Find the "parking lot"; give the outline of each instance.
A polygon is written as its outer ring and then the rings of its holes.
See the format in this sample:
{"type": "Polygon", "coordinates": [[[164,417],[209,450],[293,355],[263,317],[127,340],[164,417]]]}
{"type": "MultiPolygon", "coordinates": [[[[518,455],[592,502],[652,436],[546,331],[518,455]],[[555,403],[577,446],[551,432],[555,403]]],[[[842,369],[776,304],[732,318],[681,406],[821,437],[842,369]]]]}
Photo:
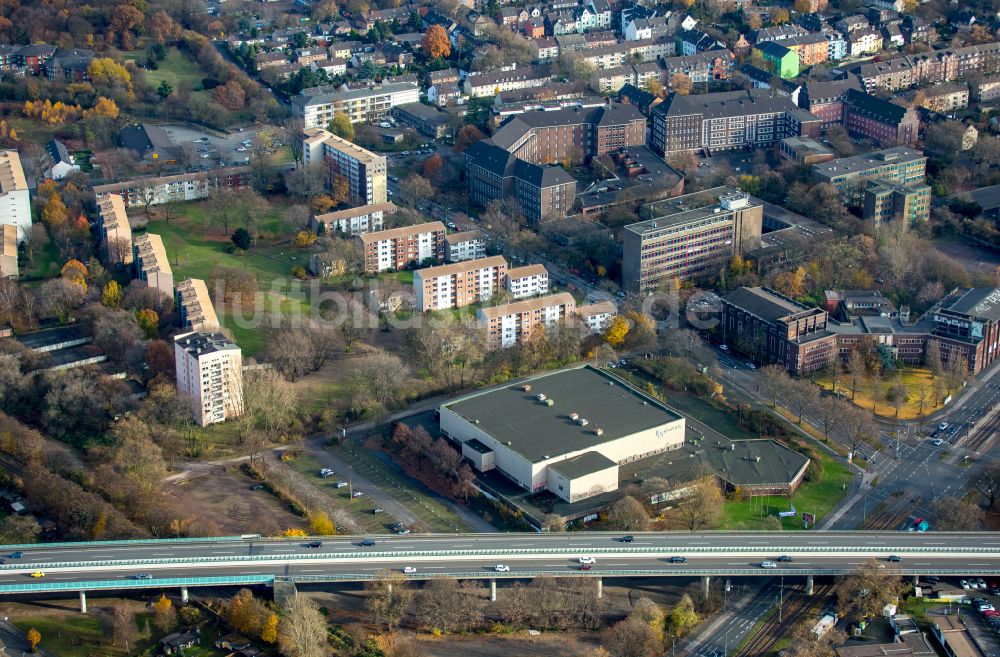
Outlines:
{"type": "Polygon", "coordinates": [[[171,124],[161,126],[165,131],[175,146],[180,147],[185,144],[190,144],[199,149],[203,149],[210,157],[199,157],[199,163],[203,163],[208,166],[217,166],[221,163],[228,165],[245,164],[249,157],[249,151],[238,151],[245,141],[252,140],[259,130],[273,130],[273,128],[249,128],[241,132],[235,131],[224,137],[217,136],[186,125],[171,124]]]}

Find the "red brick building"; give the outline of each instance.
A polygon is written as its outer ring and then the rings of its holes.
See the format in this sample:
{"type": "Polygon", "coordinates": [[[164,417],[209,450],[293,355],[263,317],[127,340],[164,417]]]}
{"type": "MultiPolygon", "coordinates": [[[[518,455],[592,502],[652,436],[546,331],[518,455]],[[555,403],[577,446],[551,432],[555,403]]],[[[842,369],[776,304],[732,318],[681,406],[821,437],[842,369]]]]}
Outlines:
{"type": "Polygon", "coordinates": [[[882,147],[890,146],[909,145],[918,140],[919,116],[916,110],[892,103],[860,91],[849,89],[844,98],[844,126],[850,135],[874,140],[882,147]]]}
{"type": "Polygon", "coordinates": [[[422,224],[364,234],[357,237],[361,242],[365,261],[365,273],[376,273],[392,269],[401,270],[414,263],[419,264],[429,258],[443,263],[445,254],[445,227],[441,222],[435,221],[422,224]]]}
{"type": "Polygon", "coordinates": [[[799,107],[805,109],[822,120],[822,126],[824,130],[834,125],[840,125],[843,121],[843,100],[848,90],[853,89],[859,91],[863,88],[857,79],[852,76],[846,79],[827,82],[809,82],[801,89],[798,101],[799,107]]]}

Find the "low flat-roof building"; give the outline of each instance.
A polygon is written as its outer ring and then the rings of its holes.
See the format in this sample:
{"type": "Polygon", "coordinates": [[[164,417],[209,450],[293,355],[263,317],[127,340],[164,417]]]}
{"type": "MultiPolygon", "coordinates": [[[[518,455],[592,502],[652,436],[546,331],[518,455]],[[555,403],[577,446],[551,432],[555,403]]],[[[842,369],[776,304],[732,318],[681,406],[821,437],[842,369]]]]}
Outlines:
{"type": "Polygon", "coordinates": [[[778,150],[782,158],[796,163],[809,165],[833,160],[836,156],[833,150],[820,142],[809,137],[793,136],[780,140],[778,150]]]}
{"type": "Polygon", "coordinates": [[[419,132],[433,139],[438,139],[448,136],[451,131],[451,115],[435,107],[417,102],[395,106],[392,110],[392,114],[401,121],[416,128],[419,132]]]}
{"type": "Polygon", "coordinates": [[[650,455],[676,449],[684,444],[684,419],[659,402],[612,375],[588,366],[584,366],[540,375],[518,384],[507,384],[475,393],[444,404],[440,408],[441,431],[452,440],[461,444],[463,453],[480,472],[496,469],[522,488],[534,492],[549,491],[564,500],[571,502],[618,489],[618,466],[650,455]]]}

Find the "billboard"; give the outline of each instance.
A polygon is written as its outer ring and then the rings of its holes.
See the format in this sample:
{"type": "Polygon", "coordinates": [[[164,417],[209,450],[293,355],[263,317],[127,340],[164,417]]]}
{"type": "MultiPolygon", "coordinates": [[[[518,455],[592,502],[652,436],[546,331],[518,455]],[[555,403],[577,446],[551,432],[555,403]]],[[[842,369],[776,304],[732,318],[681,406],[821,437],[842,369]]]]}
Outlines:
{"type": "Polygon", "coordinates": [[[811,513],[802,512],[802,518],[804,522],[811,523],[815,523],[815,515],[811,513]]]}

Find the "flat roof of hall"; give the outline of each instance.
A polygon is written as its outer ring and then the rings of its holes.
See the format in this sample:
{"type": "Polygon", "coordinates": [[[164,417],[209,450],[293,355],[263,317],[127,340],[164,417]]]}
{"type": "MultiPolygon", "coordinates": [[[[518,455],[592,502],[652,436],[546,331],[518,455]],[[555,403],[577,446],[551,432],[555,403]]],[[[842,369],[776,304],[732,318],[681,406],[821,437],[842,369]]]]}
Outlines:
{"type": "Polygon", "coordinates": [[[619,438],[680,420],[680,416],[653,398],[633,388],[623,381],[604,371],[588,366],[557,371],[487,389],[442,405],[520,455],[532,462],[537,462],[571,452],[591,450],[597,446],[619,438]],[[588,420],[587,426],[581,426],[569,417],[574,412],[588,420]],[[537,398],[540,393],[553,401],[552,407],[537,398]],[[596,428],[604,429],[601,436],[596,435],[596,428]],[[524,389],[525,385],[531,385],[530,392],[524,389]]]}

